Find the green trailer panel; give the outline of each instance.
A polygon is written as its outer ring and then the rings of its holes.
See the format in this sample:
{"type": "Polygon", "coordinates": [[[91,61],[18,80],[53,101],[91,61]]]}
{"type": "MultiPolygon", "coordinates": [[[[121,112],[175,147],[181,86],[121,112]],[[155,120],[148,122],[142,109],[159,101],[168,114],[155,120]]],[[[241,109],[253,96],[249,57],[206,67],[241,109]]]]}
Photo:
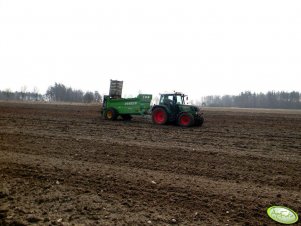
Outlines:
{"type": "Polygon", "coordinates": [[[121,98],[115,99],[107,97],[105,107],[106,109],[113,108],[117,111],[119,115],[127,114],[132,115],[142,115],[147,113],[150,109],[150,103],[152,99],[152,95],[148,94],[140,94],[135,98],[121,98]]]}

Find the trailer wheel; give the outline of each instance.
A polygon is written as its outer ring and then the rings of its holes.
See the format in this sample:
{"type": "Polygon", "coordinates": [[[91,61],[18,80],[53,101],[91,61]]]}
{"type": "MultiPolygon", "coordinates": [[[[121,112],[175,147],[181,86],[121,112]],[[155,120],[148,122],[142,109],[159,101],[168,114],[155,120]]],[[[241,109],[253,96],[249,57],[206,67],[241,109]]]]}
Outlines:
{"type": "Polygon", "coordinates": [[[123,114],[125,115],[121,115],[121,116],[124,121],[130,121],[132,118],[132,116],[128,114],[123,114]]]}
{"type": "Polygon", "coordinates": [[[153,110],[152,115],[152,119],[153,123],[160,125],[166,124],[167,120],[168,119],[166,110],[163,108],[157,108],[153,110]]]}
{"type": "Polygon", "coordinates": [[[105,111],[105,119],[110,120],[115,120],[117,119],[118,115],[117,111],[113,108],[109,108],[109,109],[105,111]]]}
{"type": "Polygon", "coordinates": [[[194,117],[189,113],[182,113],[178,118],[178,125],[185,127],[193,126],[195,123],[194,117]]]}

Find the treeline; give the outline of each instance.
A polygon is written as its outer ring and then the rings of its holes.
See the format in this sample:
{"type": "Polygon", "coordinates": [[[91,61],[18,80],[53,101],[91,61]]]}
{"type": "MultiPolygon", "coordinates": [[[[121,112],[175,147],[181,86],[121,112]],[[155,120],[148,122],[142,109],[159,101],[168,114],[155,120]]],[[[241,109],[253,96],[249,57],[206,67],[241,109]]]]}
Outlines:
{"type": "Polygon", "coordinates": [[[0,100],[13,100],[30,101],[41,101],[44,99],[43,95],[40,94],[36,92],[25,92],[19,91],[21,92],[15,91],[17,92],[12,92],[11,90],[7,89],[3,91],[0,90],[0,100]]]}
{"type": "Polygon", "coordinates": [[[53,101],[60,102],[68,102],[85,103],[100,102],[102,101],[102,97],[97,91],[93,92],[87,91],[89,92],[84,92],[81,90],[72,89],[71,87],[67,87],[64,85],[59,83],[55,83],[55,84],[47,89],[46,93],[42,95],[42,94],[38,93],[36,88],[33,92],[27,92],[23,86],[21,89],[21,91],[13,92],[8,89],[3,91],[0,90],[0,100],[6,100],[29,101],[45,101],[49,102],[53,101]]]}
{"type": "Polygon", "coordinates": [[[46,98],[51,101],[75,102],[83,102],[87,103],[96,102],[101,102],[101,96],[96,90],[94,93],[89,91],[85,93],[83,91],[74,89],[73,90],[70,86],[69,88],[62,84],[55,83],[55,85],[48,88],[46,92],[46,98]]]}
{"type": "Polygon", "coordinates": [[[253,108],[269,108],[290,109],[301,109],[301,102],[300,97],[301,97],[300,93],[295,91],[291,92],[276,92],[272,91],[265,93],[261,93],[257,94],[249,91],[240,93],[239,95],[209,96],[203,97],[202,102],[203,100],[203,105],[207,106],[216,107],[230,107],[253,108]]]}

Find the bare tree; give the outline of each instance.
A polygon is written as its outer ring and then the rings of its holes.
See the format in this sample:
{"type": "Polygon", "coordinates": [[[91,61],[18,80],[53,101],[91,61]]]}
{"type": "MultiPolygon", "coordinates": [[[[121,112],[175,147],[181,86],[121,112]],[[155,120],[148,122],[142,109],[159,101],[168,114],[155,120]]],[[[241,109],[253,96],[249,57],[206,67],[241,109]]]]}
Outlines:
{"type": "Polygon", "coordinates": [[[7,101],[8,100],[11,98],[12,94],[11,90],[8,88],[6,89],[5,89],[4,93],[7,101]]]}
{"type": "Polygon", "coordinates": [[[35,101],[38,101],[39,93],[39,91],[37,87],[35,86],[33,89],[33,94],[35,101]]]}
{"type": "Polygon", "coordinates": [[[102,98],[98,91],[95,91],[94,94],[95,102],[102,102],[102,98]]]}
{"type": "Polygon", "coordinates": [[[91,103],[94,99],[94,94],[91,92],[86,92],[84,96],[84,102],[87,103],[91,103]]]}
{"type": "Polygon", "coordinates": [[[25,85],[21,87],[21,99],[24,100],[25,100],[27,89],[27,88],[25,85]]]}

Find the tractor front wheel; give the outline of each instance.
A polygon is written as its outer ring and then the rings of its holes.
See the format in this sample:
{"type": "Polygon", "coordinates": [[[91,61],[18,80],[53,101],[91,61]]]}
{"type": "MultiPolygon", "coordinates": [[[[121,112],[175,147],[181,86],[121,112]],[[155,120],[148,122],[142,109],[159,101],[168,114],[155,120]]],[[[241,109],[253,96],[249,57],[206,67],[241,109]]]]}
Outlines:
{"type": "Polygon", "coordinates": [[[162,125],[166,124],[167,120],[168,119],[166,110],[163,108],[157,108],[152,111],[152,119],[153,123],[160,125],[162,125]]]}
{"type": "Polygon", "coordinates": [[[203,116],[201,116],[195,119],[195,125],[198,126],[202,126],[203,122],[204,124],[204,120],[203,116]]]}
{"type": "Polygon", "coordinates": [[[117,111],[113,108],[109,108],[109,109],[105,111],[105,119],[110,120],[115,120],[117,119],[118,115],[117,111]]]}
{"type": "Polygon", "coordinates": [[[185,127],[189,127],[194,125],[195,124],[194,117],[189,113],[182,113],[178,118],[178,125],[185,127]]]}

